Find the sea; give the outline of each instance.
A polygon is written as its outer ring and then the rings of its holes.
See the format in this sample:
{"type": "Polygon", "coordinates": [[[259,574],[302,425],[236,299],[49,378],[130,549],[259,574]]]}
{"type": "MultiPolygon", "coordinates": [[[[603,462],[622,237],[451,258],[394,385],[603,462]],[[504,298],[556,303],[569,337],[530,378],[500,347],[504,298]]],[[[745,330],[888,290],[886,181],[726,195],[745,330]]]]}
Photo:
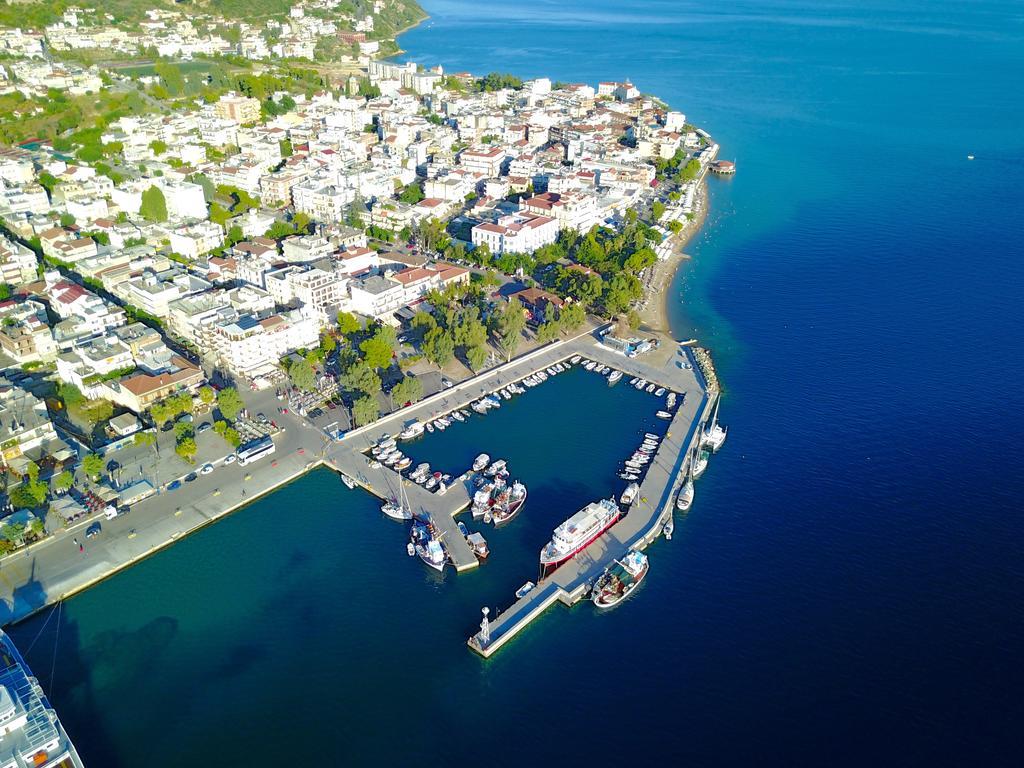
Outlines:
{"type": "Polygon", "coordinates": [[[734,178],[710,178],[710,212],[672,286],[670,308],[675,335],[698,338],[713,351],[725,391],[720,412],[730,437],[698,485],[693,509],[676,521],[675,537],[650,547],[651,574],[633,597],[610,612],[556,606],[488,661],[466,649],[484,606],[500,610],[536,571],[536,553],[554,525],[586,502],[616,490],[615,466],[654,423],[650,397],[579,372],[559,376],[498,411],[418,442],[411,455],[447,471],[460,470],[481,450],[505,458],[531,491],[521,516],[504,530],[486,529],[492,558],[475,573],[437,575],[406,555],[404,526],[381,517],[376,500],[320,470],[12,630],[89,766],[468,765],[1020,765],[1024,748],[1024,500],[1022,305],[1024,290],[1024,10],[1018,1],[739,0],[722,5],[674,0],[524,0],[508,4],[423,0],[431,19],[399,38],[407,59],[449,71],[504,72],[576,83],[629,79],[710,132],[739,169],[734,178]]]}

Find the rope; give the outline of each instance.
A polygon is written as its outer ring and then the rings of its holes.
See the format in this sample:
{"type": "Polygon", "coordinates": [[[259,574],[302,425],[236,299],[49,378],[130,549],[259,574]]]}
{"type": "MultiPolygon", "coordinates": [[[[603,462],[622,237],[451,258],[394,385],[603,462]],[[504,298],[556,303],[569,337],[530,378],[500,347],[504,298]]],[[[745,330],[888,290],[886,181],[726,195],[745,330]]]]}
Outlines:
{"type": "Polygon", "coordinates": [[[57,608],[58,604],[53,606],[44,623],[30,645],[25,652],[26,656],[30,654],[32,649],[47,626],[57,608]]]}
{"type": "Polygon", "coordinates": [[[58,650],[60,627],[60,618],[62,611],[62,601],[58,605],[58,618],[56,630],[53,657],[51,666],[50,685],[51,694],[53,693],[55,686],[55,669],[58,650]]]}

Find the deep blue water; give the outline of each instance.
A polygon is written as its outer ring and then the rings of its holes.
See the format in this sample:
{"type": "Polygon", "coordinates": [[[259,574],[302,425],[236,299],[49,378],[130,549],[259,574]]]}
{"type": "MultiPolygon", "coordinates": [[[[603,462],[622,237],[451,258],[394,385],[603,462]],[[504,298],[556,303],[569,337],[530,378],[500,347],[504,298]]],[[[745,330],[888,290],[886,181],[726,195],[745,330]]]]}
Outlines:
{"type": "MultiPolygon", "coordinates": [[[[458,464],[478,449],[505,456],[532,489],[523,517],[491,538],[496,556],[479,573],[437,579],[403,553],[402,527],[380,519],[373,502],[321,471],[65,604],[53,698],[91,765],[279,764],[297,753],[328,755],[326,763],[435,764],[610,763],[623,760],[706,765],[1016,765],[1022,755],[1024,591],[1021,311],[1024,166],[1024,11],[1014,2],[739,2],[720,9],[696,2],[583,0],[489,4],[437,1],[424,4],[433,18],[400,41],[423,64],[588,82],[629,77],[711,131],[740,170],[733,180],[711,180],[711,214],[677,280],[672,320],[679,336],[695,333],[714,349],[727,390],[723,413],[731,438],[697,488],[697,501],[671,542],[653,547],[651,577],[633,599],[608,615],[557,607],[487,663],[462,646],[483,604],[499,602],[525,579],[560,507],[607,492],[609,471],[650,407],[624,389],[607,391],[594,380],[556,379],[509,408],[424,442],[415,458],[458,464]]],[[[47,687],[53,637],[48,628],[28,657],[47,687]]],[[[42,626],[38,619],[13,631],[25,648],[42,626]]]]}

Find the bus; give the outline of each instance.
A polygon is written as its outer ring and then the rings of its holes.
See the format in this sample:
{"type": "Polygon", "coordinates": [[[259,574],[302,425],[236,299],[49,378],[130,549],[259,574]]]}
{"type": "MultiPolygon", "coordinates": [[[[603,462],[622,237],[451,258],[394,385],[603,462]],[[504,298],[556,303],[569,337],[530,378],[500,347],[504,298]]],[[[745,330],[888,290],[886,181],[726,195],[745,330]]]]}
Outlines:
{"type": "Polygon", "coordinates": [[[275,452],[275,446],[270,436],[253,441],[238,449],[236,453],[239,466],[245,466],[258,460],[275,452]]]}

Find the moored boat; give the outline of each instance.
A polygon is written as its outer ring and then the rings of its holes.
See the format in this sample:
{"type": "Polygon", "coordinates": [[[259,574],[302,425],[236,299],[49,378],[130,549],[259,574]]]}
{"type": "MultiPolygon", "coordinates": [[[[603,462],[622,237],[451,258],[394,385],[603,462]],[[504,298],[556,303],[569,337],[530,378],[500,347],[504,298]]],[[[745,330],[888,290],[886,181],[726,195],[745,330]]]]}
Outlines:
{"type": "Polygon", "coordinates": [[[628,507],[633,501],[639,493],[639,485],[635,482],[631,482],[623,492],[620,498],[620,503],[623,505],[628,507]]]}
{"type": "Polygon", "coordinates": [[[609,384],[615,384],[621,379],[623,375],[622,371],[618,370],[613,370],[608,377],[609,384]]]}
{"type": "Polygon", "coordinates": [[[591,598],[595,606],[602,609],[609,608],[617,604],[627,597],[636,589],[646,576],[649,569],[649,560],[644,553],[634,550],[630,550],[625,557],[608,567],[598,579],[593,588],[591,598]]]}
{"type": "Polygon", "coordinates": [[[720,395],[716,400],[710,426],[703,431],[701,442],[705,446],[711,449],[712,452],[716,452],[721,448],[725,441],[727,434],[727,428],[722,427],[718,422],[718,414],[720,399],[720,395]]]}
{"type": "Polygon", "coordinates": [[[669,412],[664,410],[660,410],[656,412],[656,417],[663,419],[671,419],[673,415],[669,412]]]}
{"type": "Polygon", "coordinates": [[[490,457],[487,453],[482,453],[477,456],[473,463],[472,468],[473,472],[479,472],[486,468],[490,461],[490,457]]]}
{"type": "Polygon", "coordinates": [[[424,430],[424,425],[417,421],[408,425],[399,435],[399,439],[406,440],[412,439],[423,434],[424,430]]]}
{"type": "Polygon", "coordinates": [[[603,499],[597,502],[592,502],[555,528],[552,538],[542,549],[540,555],[540,563],[545,572],[550,572],[585,548],[618,521],[622,514],[618,505],[612,499],[603,499]]]}
{"type": "Polygon", "coordinates": [[[501,489],[493,500],[491,508],[492,521],[497,525],[502,525],[512,520],[522,508],[527,496],[527,488],[523,483],[516,481],[510,486],[501,489]]]}

